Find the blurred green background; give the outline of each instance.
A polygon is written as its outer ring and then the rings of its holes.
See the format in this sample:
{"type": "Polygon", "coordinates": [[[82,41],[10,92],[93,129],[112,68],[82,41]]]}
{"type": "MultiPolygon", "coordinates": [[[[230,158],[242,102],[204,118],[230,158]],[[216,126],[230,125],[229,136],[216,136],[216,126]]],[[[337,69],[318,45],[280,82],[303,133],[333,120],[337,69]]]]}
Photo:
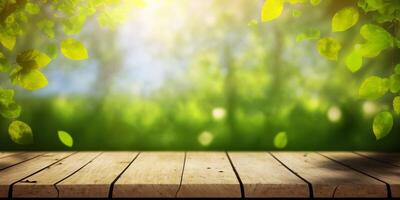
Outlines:
{"type": "MultiPolygon", "coordinates": [[[[288,142],[284,150],[375,150],[398,151],[400,138],[399,121],[397,115],[392,133],[377,142],[372,132],[372,122],[374,114],[385,109],[391,98],[383,98],[378,101],[366,101],[358,98],[358,88],[364,77],[372,74],[385,75],[390,71],[391,55],[384,51],[379,59],[367,60],[364,68],[353,75],[342,62],[328,61],[318,54],[313,41],[296,42],[296,36],[311,27],[319,28],[323,33],[330,34],[330,19],[336,10],[354,1],[334,1],[324,0],[317,8],[297,6],[302,12],[301,16],[293,15],[296,6],[286,9],[280,19],[267,24],[257,24],[263,1],[255,0],[149,0],[144,8],[134,9],[125,23],[113,31],[100,28],[93,20],[89,20],[77,38],[84,42],[91,56],[87,61],[71,61],[60,55],[44,70],[50,84],[42,90],[31,92],[9,85],[17,90],[16,100],[24,107],[20,119],[33,127],[34,145],[22,146],[13,143],[9,138],[7,132],[9,120],[0,119],[0,150],[24,150],[28,149],[53,150],[67,149],[58,139],[57,130],[67,131],[74,139],[73,149],[80,150],[275,150],[273,139],[278,132],[286,132],[288,142]]],[[[46,39],[39,31],[33,30],[31,34],[21,42],[17,48],[36,47],[34,42],[46,39]]],[[[358,39],[357,28],[353,28],[349,33],[338,35],[342,43],[352,44],[358,39]]],[[[0,77],[0,82],[5,85],[9,84],[7,77],[0,77]]],[[[347,53],[350,49],[343,48],[341,55],[347,53]]]]}

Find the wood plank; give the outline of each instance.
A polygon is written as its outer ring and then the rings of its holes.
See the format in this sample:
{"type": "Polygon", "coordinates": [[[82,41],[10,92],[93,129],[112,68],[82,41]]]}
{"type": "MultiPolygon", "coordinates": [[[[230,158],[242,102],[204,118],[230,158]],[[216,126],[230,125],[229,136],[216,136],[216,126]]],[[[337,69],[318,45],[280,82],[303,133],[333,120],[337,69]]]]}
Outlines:
{"type": "Polygon", "coordinates": [[[392,165],[369,159],[353,153],[347,152],[324,152],[320,154],[322,154],[341,163],[342,163],[367,174],[380,180],[390,185],[391,190],[392,194],[392,197],[400,197],[400,168],[392,165]]]}
{"type": "Polygon", "coordinates": [[[45,153],[41,152],[25,152],[27,153],[15,154],[11,155],[6,157],[0,158],[0,170],[4,169],[6,168],[17,164],[33,158],[45,153]]]}
{"type": "Polygon", "coordinates": [[[0,152],[0,158],[6,157],[12,155],[22,153],[20,152],[0,152]]]}
{"type": "Polygon", "coordinates": [[[225,198],[234,197],[241,197],[240,185],[226,154],[222,152],[188,152],[186,156],[186,161],[182,181],[182,183],[177,195],[179,197],[227,197],[225,198]]]}
{"type": "Polygon", "coordinates": [[[58,197],[58,192],[54,185],[58,182],[61,181],[78,170],[86,164],[95,158],[101,152],[79,152],[68,157],[62,160],[47,168],[42,171],[24,179],[13,186],[13,197],[41,197],[54,198],[58,197]]]}
{"type": "Polygon", "coordinates": [[[121,173],[132,161],[136,157],[137,153],[135,152],[104,152],[90,163],[80,170],[71,176],[56,185],[59,192],[59,197],[82,197],[105,198],[109,196],[109,190],[113,182],[121,173]]]}
{"type": "Polygon", "coordinates": [[[292,170],[312,184],[314,197],[388,197],[387,189],[385,184],[379,181],[351,169],[328,159],[323,156],[313,152],[273,152],[272,154],[292,170]]]}
{"type": "Polygon", "coordinates": [[[286,168],[269,154],[265,152],[229,152],[229,155],[239,175],[244,187],[245,197],[310,197],[309,190],[307,183],[302,180],[286,168]]]}
{"type": "Polygon", "coordinates": [[[390,164],[395,165],[400,167],[400,153],[391,153],[373,152],[355,152],[357,153],[372,159],[377,160],[382,162],[386,162],[390,164]]]}
{"type": "Polygon", "coordinates": [[[0,171],[0,197],[8,197],[9,187],[16,182],[21,180],[34,173],[45,168],[54,163],[72,154],[72,152],[50,152],[35,158],[27,161],[6,169],[0,171]]]}
{"type": "Polygon", "coordinates": [[[113,193],[112,197],[175,197],[179,188],[180,184],[184,161],[185,153],[183,152],[142,152],[135,160],[132,164],[121,176],[114,185],[113,193]]]}

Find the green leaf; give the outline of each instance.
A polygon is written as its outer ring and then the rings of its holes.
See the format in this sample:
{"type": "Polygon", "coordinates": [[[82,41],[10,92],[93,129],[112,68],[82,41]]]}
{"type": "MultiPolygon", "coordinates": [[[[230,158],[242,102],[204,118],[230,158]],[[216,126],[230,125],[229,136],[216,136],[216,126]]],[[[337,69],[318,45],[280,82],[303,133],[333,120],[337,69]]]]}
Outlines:
{"type": "Polygon", "coordinates": [[[74,39],[70,38],[63,41],[62,40],[61,47],[61,51],[65,57],[66,57],[73,60],[84,60],[88,58],[88,54],[86,49],[84,45],[80,42],[74,39]]]}
{"type": "Polygon", "coordinates": [[[20,53],[18,55],[16,59],[17,62],[23,69],[28,70],[33,70],[42,68],[46,66],[50,63],[51,59],[44,53],[34,49],[30,49],[32,50],[27,50],[20,53]]]}
{"type": "Polygon", "coordinates": [[[18,118],[20,116],[21,110],[21,106],[14,102],[7,104],[1,104],[0,102],[0,113],[4,118],[13,119],[18,118]]]}
{"type": "Polygon", "coordinates": [[[387,135],[388,135],[391,130],[393,126],[393,117],[391,113],[386,111],[385,111],[376,115],[373,122],[373,131],[375,136],[377,140],[381,139],[387,135]]]}
{"type": "Polygon", "coordinates": [[[33,136],[31,128],[25,123],[21,121],[15,120],[9,126],[9,130],[8,128],[9,135],[12,141],[18,144],[24,145],[27,144],[32,144],[33,142],[33,136]]]}
{"type": "Polygon", "coordinates": [[[300,42],[306,40],[316,40],[320,38],[320,30],[311,28],[301,33],[296,36],[296,42],[300,42]]]}
{"type": "Polygon", "coordinates": [[[48,85],[48,81],[44,74],[38,70],[32,70],[26,71],[22,69],[13,74],[12,76],[12,80],[14,84],[18,84],[19,85],[25,89],[30,90],[35,90],[40,89],[48,85]]]}
{"type": "Polygon", "coordinates": [[[58,137],[61,142],[66,146],[68,147],[72,147],[73,145],[73,139],[67,132],[63,131],[58,131],[58,137]]]}
{"type": "Polygon", "coordinates": [[[351,6],[350,7],[346,7],[338,11],[334,16],[332,20],[332,30],[333,32],[337,32],[346,31],[357,23],[359,16],[357,9],[351,6]]]}
{"type": "Polygon", "coordinates": [[[279,132],[279,133],[275,135],[273,142],[274,142],[274,146],[279,149],[285,148],[287,144],[288,141],[287,134],[286,132],[279,132]]]}
{"type": "Polygon", "coordinates": [[[338,56],[338,54],[341,48],[341,43],[340,45],[339,41],[334,38],[330,37],[326,37],[321,39],[317,42],[317,49],[320,54],[326,58],[330,60],[337,60],[338,56]]]}
{"type": "Polygon", "coordinates": [[[397,115],[400,115],[400,96],[396,96],[393,101],[393,105],[394,111],[397,115]]]}
{"type": "Polygon", "coordinates": [[[392,93],[396,93],[400,91],[400,75],[398,74],[393,74],[395,75],[391,75],[390,78],[390,90],[392,93]]]}
{"type": "Polygon", "coordinates": [[[267,22],[273,20],[281,15],[284,5],[284,1],[282,0],[265,0],[265,1],[262,8],[261,18],[262,22],[267,22]]]}
{"type": "Polygon", "coordinates": [[[360,32],[361,35],[367,42],[361,45],[360,51],[364,57],[376,57],[381,51],[385,49],[393,46],[393,38],[390,33],[389,34],[386,30],[379,26],[372,24],[366,24],[361,27],[360,32]]]}
{"type": "Polygon", "coordinates": [[[384,1],[385,0],[359,0],[358,2],[358,6],[364,10],[366,12],[368,12],[378,10],[384,7],[385,6],[384,1]]]}
{"type": "Polygon", "coordinates": [[[38,14],[40,11],[40,7],[36,4],[29,2],[25,4],[25,11],[30,14],[35,15],[33,14],[38,14]]]}
{"type": "Polygon", "coordinates": [[[395,67],[395,71],[394,69],[395,73],[395,74],[399,74],[400,76],[400,64],[397,64],[395,67]]]}
{"type": "Polygon", "coordinates": [[[359,50],[355,49],[348,55],[345,62],[347,67],[351,72],[355,72],[359,70],[361,68],[362,64],[362,56],[359,50]]]}
{"type": "Polygon", "coordinates": [[[375,76],[370,76],[372,77],[368,77],[361,85],[359,89],[359,95],[360,97],[373,100],[378,98],[384,95],[388,91],[388,87],[386,83],[385,84],[385,79],[375,76]]]}
{"type": "Polygon", "coordinates": [[[14,47],[16,42],[16,38],[15,36],[11,36],[7,34],[2,32],[1,30],[0,32],[0,42],[3,46],[11,51],[14,47]]]}
{"type": "Polygon", "coordinates": [[[0,103],[3,104],[8,104],[12,102],[13,102],[14,92],[14,90],[10,89],[4,89],[0,87],[0,103]]]}
{"type": "Polygon", "coordinates": [[[321,0],[310,0],[311,5],[315,6],[319,4],[320,4],[321,0]]]}

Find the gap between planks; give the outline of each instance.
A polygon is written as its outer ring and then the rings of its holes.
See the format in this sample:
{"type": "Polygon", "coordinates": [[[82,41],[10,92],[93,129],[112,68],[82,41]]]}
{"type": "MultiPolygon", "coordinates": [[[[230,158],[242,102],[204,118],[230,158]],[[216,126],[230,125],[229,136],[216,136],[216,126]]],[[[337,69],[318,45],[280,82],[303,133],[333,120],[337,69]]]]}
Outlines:
{"type": "MultiPolygon", "coordinates": [[[[225,163],[225,168],[231,170],[231,177],[236,178],[237,182],[237,189],[231,190],[238,195],[234,197],[251,197],[251,195],[248,191],[246,194],[246,189],[255,184],[246,184],[246,181],[244,180],[243,171],[245,172],[249,169],[243,169],[242,165],[236,164],[233,155],[242,153],[251,155],[251,152],[218,152],[216,153],[223,154],[226,159],[223,163],[225,163]]],[[[305,177],[290,166],[290,163],[284,161],[276,157],[274,154],[276,154],[275,152],[271,153],[267,152],[257,152],[262,154],[261,159],[266,159],[263,157],[271,157],[273,161],[282,165],[282,169],[288,170],[286,171],[296,177],[304,183],[306,190],[305,196],[306,197],[311,197],[306,195],[312,195],[315,191],[314,185],[305,177]]],[[[187,164],[187,154],[197,154],[197,152],[181,152],[184,156],[181,165],[181,170],[178,174],[179,179],[174,187],[174,188],[178,187],[173,194],[172,198],[177,196],[181,197],[188,197],[181,193],[182,186],[185,191],[189,185],[185,184],[185,168],[187,164]]],[[[106,197],[115,197],[119,195],[114,195],[116,183],[120,180],[129,169],[135,166],[136,159],[142,154],[138,153],[130,162],[125,168],[123,168],[113,180],[109,186],[108,192],[106,197]]],[[[358,173],[360,173],[373,179],[379,180],[387,185],[389,184],[385,181],[380,180],[382,179],[376,177],[376,175],[372,175],[369,173],[362,171],[364,170],[359,170],[345,163],[340,162],[336,159],[325,155],[327,153],[325,152],[318,153],[318,154],[337,164],[343,167],[348,168],[358,173]]],[[[82,166],[77,170],[68,176],[63,178],[63,179],[55,184],[56,185],[86,167],[90,162],[82,166]]],[[[17,166],[25,162],[39,158],[41,156],[37,156],[18,163],[7,169],[11,169],[13,167],[17,166]]],[[[334,187],[334,193],[340,194],[340,190],[343,190],[342,186],[334,187]]],[[[204,154],[202,159],[211,160],[207,159],[207,155],[211,155],[216,152],[202,152],[206,155],[205,157],[204,154]]],[[[42,171],[48,167],[44,167],[38,171],[28,176],[29,177],[42,171]]],[[[223,160],[223,156],[219,155],[213,158],[218,158],[223,160]]],[[[246,157],[240,156],[236,159],[243,159],[246,157]]],[[[56,163],[62,161],[58,161],[48,165],[51,166],[56,163]]],[[[0,158],[0,162],[5,158],[9,156],[0,158]]],[[[260,190],[260,185],[256,185],[260,190]]],[[[92,161],[98,158],[96,156],[92,161]]],[[[16,181],[10,186],[12,187],[16,181]]],[[[353,154],[356,155],[363,157],[357,154],[353,154]]],[[[289,154],[295,154],[293,152],[289,154]]],[[[391,173],[397,173],[396,171],[391,173]]],[[[154,152],[157,153],[162,153],[160,152],[154,152]]],[[[298,190],[303,192],[303,190],[298,190]]],[[[267,161],[263,161],[264,163],[267,161]]],[[[194,166],[188,166],[193,167],[194,166]]]]}

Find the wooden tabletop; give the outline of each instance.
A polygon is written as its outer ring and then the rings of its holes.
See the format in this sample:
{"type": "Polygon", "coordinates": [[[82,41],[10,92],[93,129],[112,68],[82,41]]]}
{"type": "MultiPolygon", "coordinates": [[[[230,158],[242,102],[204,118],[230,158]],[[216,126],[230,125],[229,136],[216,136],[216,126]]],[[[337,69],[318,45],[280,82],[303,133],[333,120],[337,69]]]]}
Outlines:
{"type": "Polygon", "coordinates": [[[326,197],[400,197],[400,153],[350,152],[127,152],[88,152],[0,152],[0,197],[177,197],[326,197]]]}

